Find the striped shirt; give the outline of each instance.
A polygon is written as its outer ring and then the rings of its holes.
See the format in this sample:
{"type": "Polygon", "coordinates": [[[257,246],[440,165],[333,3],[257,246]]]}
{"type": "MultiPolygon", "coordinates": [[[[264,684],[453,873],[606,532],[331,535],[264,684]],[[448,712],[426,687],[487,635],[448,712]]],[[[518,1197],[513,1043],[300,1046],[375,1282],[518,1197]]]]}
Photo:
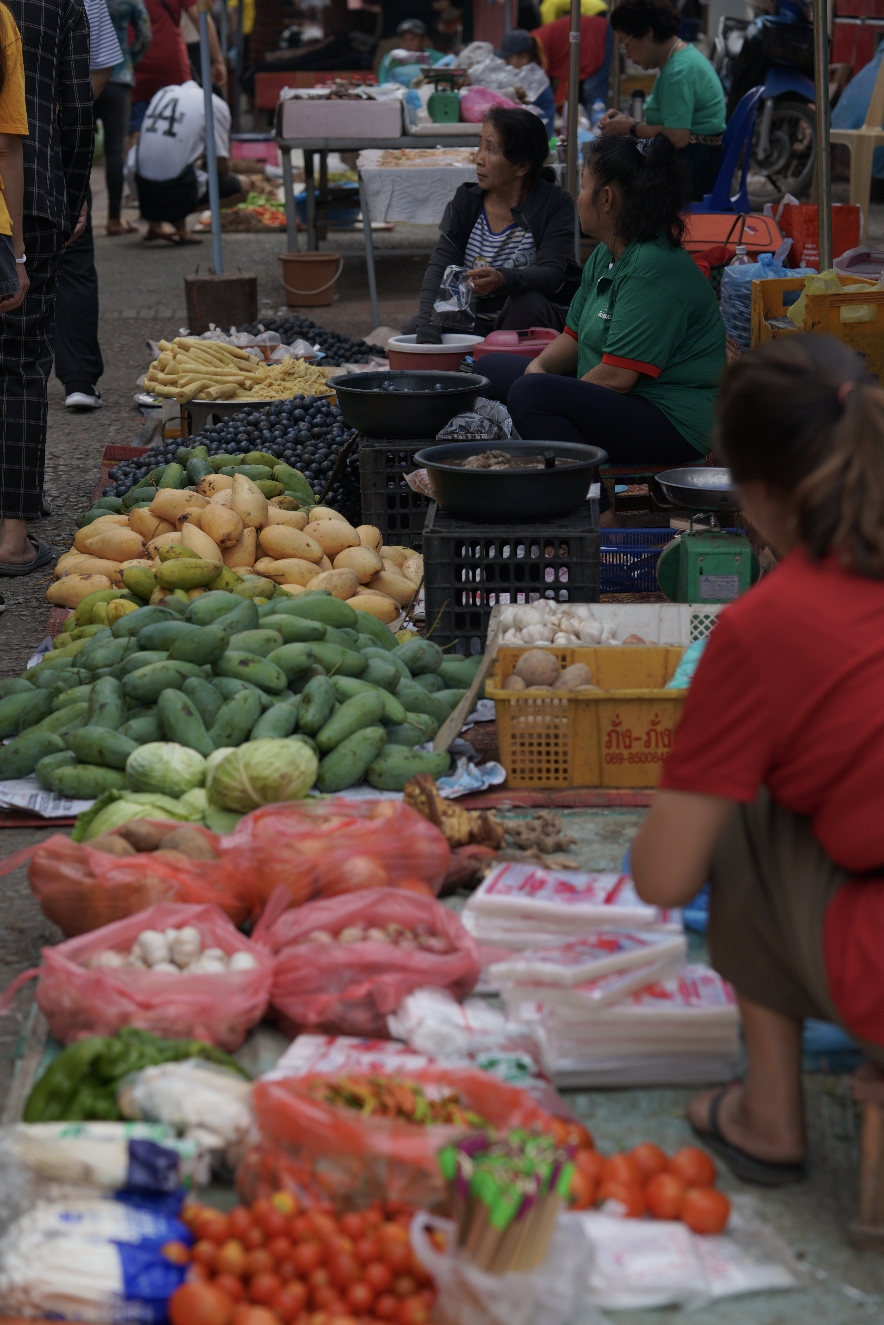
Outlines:
{"type": "Polygon", "coordinates": [[[531,231],[513,222],[498,233],[492,232],[483,207],[467,241],[464,258],[464,266],[468,269],[486,265],[497,269],[533,266],[536,261],[536,248],[531,231]]]}
{"type": "Polygon", "coordinates": [[[120,63],[123,57],[120,43],[108,10],[106,0],[85,0],[85,7],[90,30],[90,70],[112,69],[116,65],[120,63]]]}

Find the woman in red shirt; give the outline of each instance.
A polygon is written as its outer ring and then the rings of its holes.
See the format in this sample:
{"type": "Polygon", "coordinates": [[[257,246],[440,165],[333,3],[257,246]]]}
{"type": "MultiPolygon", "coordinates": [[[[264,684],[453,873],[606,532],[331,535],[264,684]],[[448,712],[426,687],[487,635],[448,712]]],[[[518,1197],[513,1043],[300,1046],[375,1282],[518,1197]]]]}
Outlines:
{"type": "Polygon", "coordinates": [[[828,337],[796,335],[767,345],[729,366],[719,397],[717,450],[729,464],[744,512],[779,556],[778,568],[720,616],[696,673],[653,806],[634,843],[632,862],[637,890],[646,902],[666,906],[683,905],[712,878],[709,941],[712,964],[737,990],[749,1063],[744,1082],[697,1096],[687,1112],[695,1131],[745,1180],[775,1186],[804,1177],[805,1142],[801,1084],[801,1029],[805,1017],[840,1022],[872,1061],[884,1067],[884,815],[884,395],[853,352],[828,337]]]}

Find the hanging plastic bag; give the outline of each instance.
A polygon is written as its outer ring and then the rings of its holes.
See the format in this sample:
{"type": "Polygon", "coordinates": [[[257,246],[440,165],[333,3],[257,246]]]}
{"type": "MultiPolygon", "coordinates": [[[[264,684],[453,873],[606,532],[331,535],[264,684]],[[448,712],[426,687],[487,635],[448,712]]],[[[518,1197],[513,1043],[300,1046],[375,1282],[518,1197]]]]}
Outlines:
{"type": "MultiPolygon", "coordinates": [[[[253,942],[266,948],[275,958],[271,1004],[294,1034],[298,1028],[327,1033],[382,1038],[388,1034],[386,1019],[412,991],[426,985],[449,990],[455,998],[463,999],[477,982],[481,966],[478,946],[453,912],[432,899],[392,889],[375,889],[308,903],[274,916],[277,899],[273,899],[252,934],[253,942]],[[308,936],[318,932],[325,936],[345,936],[343,941],[309,941],[308,936]]],[[[283,907],[288,895],[281,889],[283,907]]]]}
{"type": "Polygon", "coordinates": [[[497,91],[486,86],[473,86],[463,91],[460,98],[461,108],[461,119],[466,122],[481,123],[484,119],[489,109],[496,106],[507,108],[519,108],[518,103],[497,91]]]}
{"type": "Polygon", "coordinates": [[[246,939],[216,905],[191,906],[164,903],[60,944],[42,949],[43,966],[24,972],[9,986],[0,1002],[0,1012],[7,1011],[17,990],[31,978],[38,977],[36,1001],[46,1017],[52,1035],[64,1045],[87,1036],[111,1036],[127,1025],[168,1037],[200,1039],[230,1052],[238,1048],[253,1025],[262,1019],[270,999],[274,962],[267,950],[246,939]],[[251,954],[257,964],[252,969],[202,974],[110,966],[88,966],[89,959],[106,950],[129,953],[142,931],[194,926],[199,932],[203,948],[217,947],[229,955],[239,952],[251,954]]]}
{"type": "MultiPolygon", "coordinates": [[[[782,234],[793,239],[791,261],[797,268],[804,264],[811,267],[819,266],[818,227],[818,206],[814,204],[784,202],[776,212],[776,219],[782,234]]],[[[832,257],[837,258],[847,251],[859,245],[862,233],[862,207],[857,204],[837,204],[832,206],[832,257]]]]}
{"type": "Polygon", "coordinates": [[[475,295],[467,279],[466,268],[450,264],[445,270],[433,307],[433,324],[452,332],[472,332],[475,321],[475,295]]]}

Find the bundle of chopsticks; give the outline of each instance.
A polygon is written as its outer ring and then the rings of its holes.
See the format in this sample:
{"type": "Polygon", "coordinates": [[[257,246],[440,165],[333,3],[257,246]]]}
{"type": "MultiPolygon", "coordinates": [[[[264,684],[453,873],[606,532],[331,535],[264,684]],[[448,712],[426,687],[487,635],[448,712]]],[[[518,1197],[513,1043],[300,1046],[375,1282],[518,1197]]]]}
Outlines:
{"type": "Polygon", "coordinates": [[[173,341],[159,341],[160,355],[150,366],[144,380],[145,390],[183,403],[197,398],[208,401],[251,398],[256,399],[288,398],[296,394],[327,394],[325,372],[298,359],[286,359],[281,364],[267,365],[262,356],[250,354],[241,348],[222,342],[177,336],[173,341]]]}
{"type": "Polygon", "coordinates": [[[545,1259],[557,1216],[569,1190],[573,1169],[567,1153],[547,1134],[517,1130],[496,1139],[486,1133],[472,1134],[445,1148],[438,1154],[441,1170],[448,1183],[454,1218],[458,1226],[458,1247],[481,1270],[494,1274],[531,1271],[545,1259]]]}

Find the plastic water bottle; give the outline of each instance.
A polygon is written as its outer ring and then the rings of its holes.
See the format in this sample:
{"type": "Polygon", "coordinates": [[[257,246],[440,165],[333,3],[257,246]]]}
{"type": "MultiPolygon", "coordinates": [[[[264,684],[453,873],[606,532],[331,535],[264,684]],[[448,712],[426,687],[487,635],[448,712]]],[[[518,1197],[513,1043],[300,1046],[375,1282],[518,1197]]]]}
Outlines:
{"type": "Polygon", "coordinates": [[[747,247],[741,244],[737,244],[735,256],[727,266],[734,267],[752,265],[752,259],[748,254],[747,247]]]}
{"type": "Polygon", "coordinates": [[[592,104],[590,112],[590,119],[592,127],[596,127],[606,112],[606,107],[604,103],[601,99],[597,98],[592,104]]]}

